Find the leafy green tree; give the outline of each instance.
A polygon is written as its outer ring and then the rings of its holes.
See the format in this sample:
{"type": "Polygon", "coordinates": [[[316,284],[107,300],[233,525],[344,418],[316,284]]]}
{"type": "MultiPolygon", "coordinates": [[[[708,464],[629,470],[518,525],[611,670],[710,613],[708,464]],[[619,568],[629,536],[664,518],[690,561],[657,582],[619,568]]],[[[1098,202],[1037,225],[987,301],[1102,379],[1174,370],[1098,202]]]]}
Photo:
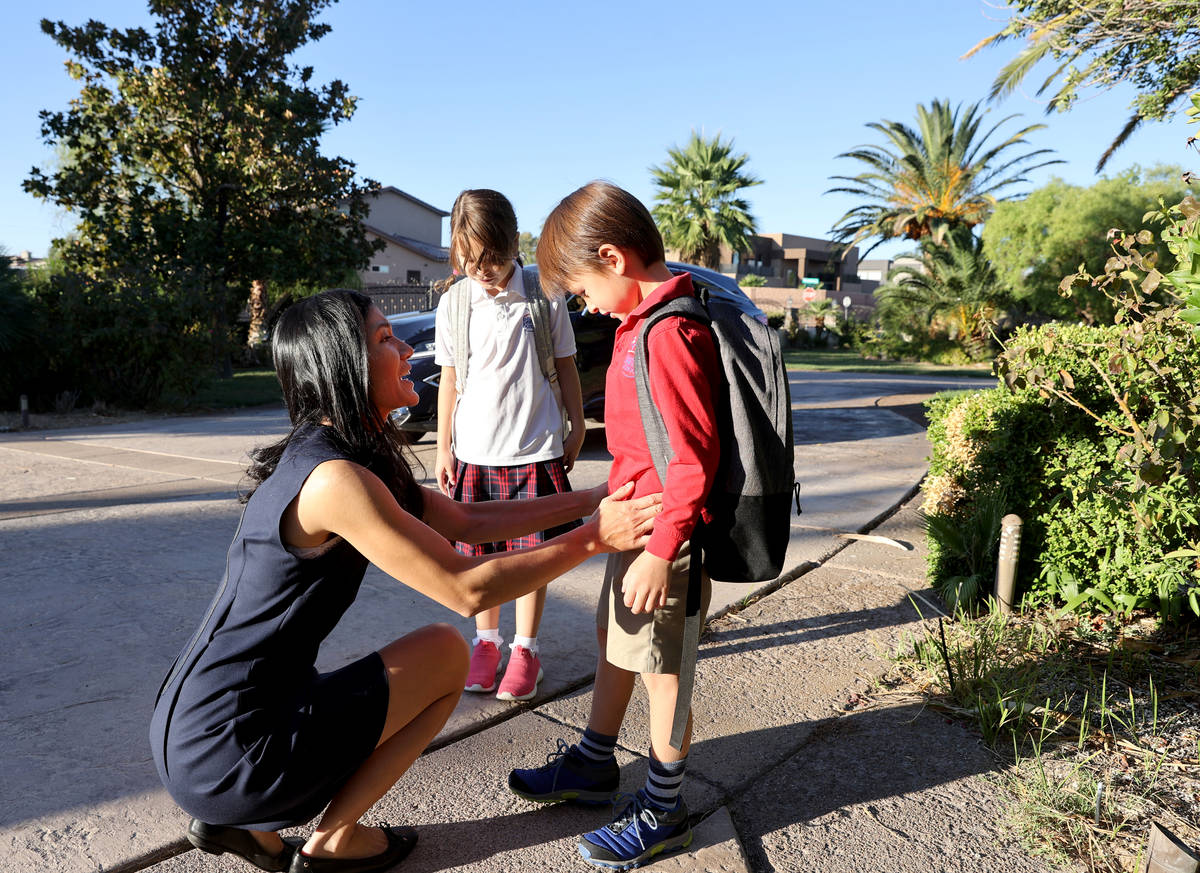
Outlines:
{"type": "Polygon", "coordinates": [[[875,290],[880,320],[886,325],[908,320],[911,327],[930,329],[940,325],[970,358],[980,359],[986,355],[991,328],[999,311],[1008,301],[1004,287],[984,252],[982,241],[968,230],[960,228],[948,235],[941,245],[929,237],[922,241],[919,256],[903,261],[889,272],[887,282],[875,290]]]}
{"type": "MultiPolygon", "coordinates": [[[[7,358],[24,341],[30,338],[32,310],[31,302],[23,287],[21,273],[12,267],[12,258],[0,250],[0,356],[7,358]]],[[[14,358],[6,361],[6,371],[10,363],[15,369],[18,363],[14,358]]]]}
{"type": "Polygon", "coordinates": [[[34,168],[24,183],[25,190],[69,210],[80,221],[73,236],[57,243],[65,266],[83,279],[86,294],[108,294],[117,307],[150,305],[173,322],[169,331],[198,330],[208,335],[210,358],[224,356],[234,319],[254,288],[262,295],[267,283],[321,283],[363,266],[379,244],[367,240],[361,223],[368,207],[363,195],[378,184],[356,181],[351,161],[320,154],[319,138],[326,129],[351,117],[356,102],[342,81],[312,85],[313,68],[290,65],[288,56],[331,30],[313,19],[333,0],[281,0],[267,4],[238,0],[149,0],[154,29],[111,29],[97,20],[78,27],[43,19],[42,30],[71,55],[66,70],[83,85],[67,110],[41,112],[43,140],[67,153],[52,173],[34,168]]]}
{"type": "Polygon", "coordinates": [[[1177,100],[1200,87],[1200,5],[1191,0],[1076,0],[1006,0],[1012,15],[1004,29],[985,39],[967,53],[967,58],[986,46],[1013,39],[1024,39],[1027,45],[999,73],[992,87],[992,99],[1016,90],[1042,60],[1050,59],[1055,67],[1036,91],[1039,95],[1052,92],[1046,112],[1068,110],[1086,88],[1106,90],[1130,82],[1139,93],[1130,105],[1134,112],[1099,159],[1097,172],[1143,121],[1167,119],[1177,100]]]}
{"type": "MultiPolygon", "coordinates": [[[[1089,187],[1073,186],[1056,177],[1024,198],[1000,204],[981,232],[986,253],[1015,303],[1030,312],[1065,319],[1082,319],[1090,323],[1109,323],[1114,313],[1112,302],[1100,289],[1084,285],[1076,286],[1069,297],[1058,293],[1062,277],[1077,272],[1081,265],[1091,274],[1100,274],[1111,255],[1110,229],[1125,231],[1141,229],[1146,212],[1159,206],[1159,202],[1176,203],[1187,193],[1187,186],[1180,180],[1182,171],[1179,167],[1157,167],[1145,173],[1135,166],[1111,178],[1106,178],[1089,187]]],[[[1166,256],[1165,244],[1159,244],[1160,256],[1166,256]]]]}
{"type": "Polygon", "coordinates": [[[539,237],[527,231],[519,232],[518,243],[519,254],[523,263],[526,265],[536,264],[536,251],[539,237]]]}
{"type": "Polygon", "coordinates": [[[988,144],[998,129],[1015,116],[1008,116],[981,133],[982,115],[977,104],[952,109],[948,101],[934,100],[928,108],[918,103],[916,129],[895,121],[871,122],[866,125],[886,137],[888,145],[862,145],[837,157],[854,159],[867,165],[869,170],[858,175],[831,177],[847,183],[825,193],[847,193],[863,198],[864,203],[848,211],[831,230],[836,239],[849,246],[874,238],[864,256],[885,240],[901,237],[916,240],[930,237],[939,244],[950,229],[972,227],[985,221],[998,201],[1015,195],[1000,196],[1000,192],[1026,180],[1025,173],[1061,160],[1037,160],[1052,151],[1044,148],[1014,153],[1013,149],[1027,144],[1026,135],[1045,126],[1038,124],[1026,126],[996,144],[988,144]]]}
{"type": "Polygon", "coordinates": [[[667,246],[678,251],[681,259],[715,269],[720,267],[720,247],[724,245],[737,252],[750,251],[750,237],[755,231],[755,222],[749,211],[749,203],[737,195],[743,189],[763,182],[743,171],[749,159],[747,154],[734,154],[732,139],[723,142],[720,135],[708,139],[693,131],[686,148],[671,147],[664,165],[649,168],[658,189],[655,195],[656,204],[652,211],[667,246]]]}

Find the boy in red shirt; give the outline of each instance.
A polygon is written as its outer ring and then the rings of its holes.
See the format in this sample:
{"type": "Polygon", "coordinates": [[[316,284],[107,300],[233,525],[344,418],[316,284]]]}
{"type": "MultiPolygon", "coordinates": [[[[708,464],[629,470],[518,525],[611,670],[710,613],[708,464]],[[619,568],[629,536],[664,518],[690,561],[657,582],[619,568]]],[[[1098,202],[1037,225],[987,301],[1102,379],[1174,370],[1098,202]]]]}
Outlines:
{"type": "MultiPolygon", "coordinates": [[[[590,309],[620,318],[606,384],[605,418],[609,451],[614,457],[609,483],[634,482],[637,496],[662,491],[662,510],[646,549],[610,555],[597,613],[598,662],[588,727],[579,742],[570,746],[560,740],[559,751],[541,768],[512,770],[508,786],[521,797],[541,802],[564,800],[598,803],[613,799],[620,784],[614,748],[637,675],[641,675],[649,698],[651,745],[647,781],[608,825],[583,836],[578,847],[586,860],[596,865],[621,869],[640,865],[664,850],[691,844],[687,810],[680,795],[691,734],[691,712],[680,749],[670,746],[683,642],[683,627],[690,562],[689,542],[715,477],[720,451],[714,405],[720,370],[710,329],[680,316],[662,319],[648,335],[650,391],[665,423],[672,452],[665,481],[660,483],[641,423],[635,380],[635,347],[644,319],[666,300],[694,293],[689,275],[674,276],[666,266],[662,239],[646,207],[622,188],[595,181],[566,197],[548,217],[539,240],[537,258],[543,285],[577,293],[590,309]]],[[[711,589],[707,575],[702,576],[701,616],[707,612],[711,589]]]]}

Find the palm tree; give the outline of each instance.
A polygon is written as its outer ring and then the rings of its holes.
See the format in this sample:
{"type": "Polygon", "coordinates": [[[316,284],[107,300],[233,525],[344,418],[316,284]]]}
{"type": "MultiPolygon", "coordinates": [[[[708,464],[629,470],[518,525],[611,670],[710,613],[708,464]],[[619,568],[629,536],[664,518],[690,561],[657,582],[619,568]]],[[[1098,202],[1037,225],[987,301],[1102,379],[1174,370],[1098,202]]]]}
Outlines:
{"type": "Polygon", "coordinates": [[[890,271],[886,283],[874,291],[882,323],[895,325],[905,321],[928,328],[936,322],[942,322],[952,340],[956,341],[971,357],[980,357],[986,346],[990,328],[999,310],[1007,301],[1007,294],[994,268],[984,254],[982,241],[967,229],[960,228],[951,232],[943,243],[939,244],[930,237],[922,241],[918,258],[905,261],[890,271]]]}
{"type": "Polygon", "coordinates": [[[761,180],[743,172],[749,156],[733,153],[733,140],[722,141],[720,135],[707,139],[693,131],[686,148],[671,147],[664,165],[649,168],[658,190],[653,214],[668,248],[677,250],[682,260],[695,262],[714,269],[720,267],[720,247],[725,245],[738,252],[750,251],[750,237],[756,229],[747,201],[736,196],[741,189],[761,184],[761,180]]]}
{"type": "Polygon", "coordinates": [[[984,221],[999,200],[1009,199],[1015,195],[999,196],[1001,190],[1028,180],[1024,174],[1062,160],[1033,161],[1053,150],[1037,149],[1012,156],[1011,148],[1026,144],[1026,135],[1045,126],[1038,123],[1024,127],[992,147],[987,143],[1000,127],[1015,116],[1007,116],[980,136],[982,117],[978,104],[951,109],[949,102],[934,100],[930,108],[917,104],[917,129],[890,120],[866,125],[886,136],[891,145],[863,145],[837,156],[863,161],[871,169],[856,176],[831,177],[851,184],[826,191],[854,194],[869,201],[848,211],[831,230],[847,247],[873,237],[878,238],[863,255],[885,240],[898,237],[919,240],[929,236],[940,244],[949,228],[970,228],[984,221]]]}
{"type": "Polygon", "coordinates": [[[813,320],[815,330],[814,335],[814,341],[818,343],[822,342],[824,331],[831,319],[836,319],[836,313],[834,302],[826,297],[821,299],[807,302],[802,308],[805,314],[813,320]]]}

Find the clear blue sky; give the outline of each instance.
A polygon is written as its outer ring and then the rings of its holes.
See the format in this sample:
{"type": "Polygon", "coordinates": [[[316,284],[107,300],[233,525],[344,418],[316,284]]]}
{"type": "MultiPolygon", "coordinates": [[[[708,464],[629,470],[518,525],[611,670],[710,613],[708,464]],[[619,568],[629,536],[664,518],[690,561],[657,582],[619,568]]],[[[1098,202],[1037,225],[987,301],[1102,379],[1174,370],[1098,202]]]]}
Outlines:
{"type": "MultiPolygon", "coordinates": [[[[692,129],[732,137],[763,184],[747,191],[760,230],[822,237],[853,202],[845,195],[824,195],[833,174],[857,174],[858,164],[835,155],[878,137],[863,124],[882,119],[912,122],[916,103],[944,97],[956,103],[984,100],[996,72],[1018,49],[1012,42],[960,61],[961,54],[1003,25],[1000,0],[850,0],[834,4],[781,0],[753,3],[537,0],[508,4],[470,0],[454,5],[346,0],[323,14],[334,31],[296,57],[315,68],[314,81],[345,80],[361,101],[354,118],[326,133],[323,149],[356,162],[358,172],[447,210],[463,187],[493,187],[512,199],[522,228],[536,232],[558,199],[592,178],[610,179],[650,203],[654,193],[647,167],[665,160],[667,147],[685,143],[692,129]]],[[[72,219],[20,189],[31,165],[51,166],[54,154],[40,140],[38,110],[63,108],[79,89],[63,70],[65,55],[38,27],[42,16],[78,25],[95,16],[111,26],[146,25],[145,3],[129,0],[45,0],[10,6],[0,36],[5,142],[0,154],[0,248],[45,255],[51,239],[70,231],[72,219]]],[[[1056,175],[1083,186],[1095,182],[1094,163],[1128,116],[1131,91],[1093,96],[1068,113],[1043,117],[1043,104],[1030,94],[1016,94],[991,109],[990,118],[1022,113],[1010,126],[1044,121],[1049,127],[1031,136],[1036,147],[1051,147],[1068,163],[1034,173],[1034,185],[1056,175]]],[[[1183,142],[1192,131],[1181,115],[1171,122],[1145,125],[1111,161],[1108,172],[1160,163],[1191,164],[1183,142]]],[[[875,256],[893,255],[907,247],[898,242],[877,248],[875,256]]]]}

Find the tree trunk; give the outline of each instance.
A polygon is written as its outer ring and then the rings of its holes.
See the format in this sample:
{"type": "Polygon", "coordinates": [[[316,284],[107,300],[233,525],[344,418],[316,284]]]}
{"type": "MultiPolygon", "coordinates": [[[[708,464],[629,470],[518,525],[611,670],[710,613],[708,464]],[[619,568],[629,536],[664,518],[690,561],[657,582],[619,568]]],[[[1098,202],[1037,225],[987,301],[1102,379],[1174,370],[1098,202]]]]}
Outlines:
{"type": "Polygon", "coordinates": [[[251,285],[248,303],[249,323],[247,346],[252,350],[264,344],[266,340],[266,327],[267,299],[265,282],[261,280],[254,280],[251,285]]]}

